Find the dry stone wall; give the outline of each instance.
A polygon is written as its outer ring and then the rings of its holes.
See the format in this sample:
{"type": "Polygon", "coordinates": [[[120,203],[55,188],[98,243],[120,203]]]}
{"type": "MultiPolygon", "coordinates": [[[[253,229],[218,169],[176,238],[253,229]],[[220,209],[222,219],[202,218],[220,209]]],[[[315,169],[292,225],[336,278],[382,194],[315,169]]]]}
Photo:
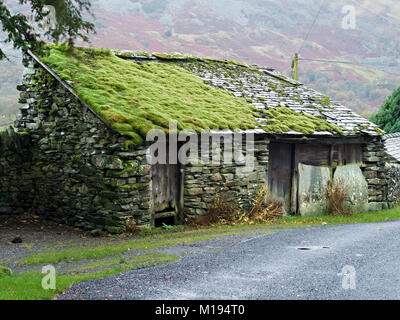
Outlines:
{"type": "Polygon", "coordinates": [[[29,136],[25,134],[16,134],[11,128],[0,134],[0,214],[19,214],[30,211],[34,196],[34,182],[31,165],[32,156],[29,136]]]}
{"type": "MultiPolygon", "coordinates": [[[[111,130],[62,85],[47,72],[30,60],[25,59],[25,64],[28,68],[22,83],[18,88],[21,92],[20,101],[23,105],[14,125],[18,131],[17,136],[23,136],[30,141],[29,155],[10,161],[19,156],[8,153],[0,155],[3,171],[7,171],[7,165],[13,167],[7,177],[1,181],[1,191],[9,184],[12,192],[5,193],[5,202],[14,203],[22,209],[36,212],[66,224],[89,229],[105,229],[111,232],[120,232],[124,226],[124,221],[128,218],[134,218],[139,225],[151,225],[150,204],[150,166],[147,165],[145,148],[133,148],[129,143],[128,139],[111,130]],[[21,170],[31,173],[27,182],[18,187],[18,177],[21,170]],[[21,198],[28,194],[30,199],[18,199],[17,193],[21,198]]],[[[2,206],[3,213],[13,214],[12,206],[2,206]]]]}
{"type": "Polygon", "coordinates": [[[387,171],[385,167],[387,156],[381,137],[375,137],[367,144],[363,145],[362,149],[363,153],[363,163],[362,168],[365,179],[366,178],[368,185],[368,202],[369,210],[373,211],[385,209],[390,206],[387,195],[388,189],[387,171]]]}
{"type": "Polygon", "coordinates": [[[252,200],[259,190],[267,184],[268,152],[269,141],[266,139],[255,141],[249,148],[244,138],[240,156],[236,154],[236,162],[234,154],[238,150],[232,142],[223,141],[218,149],[211,145],[210,157],[207,162],[200,161],[187,165],[184,170],[185,174],[184,185],[184,209],[186,217],[192,217],[206,213],[208,208],[215,198],[217,194],[224,194],[226,198],[232,200],[234,204],[241,208],[248,209],[251,205],[252,200]],[[233,163],[225,163],[223,153],[232,155],[233,163]],[[215,158],[215,152],[219,161],[212,161],[213,155],[215,158]]]}
{"type": "Polygon", "coordinates": [[[396,162],[397,163],[393,163],[391,162],[386,164],[387,177],[388,185],[388,191],[387,197],[390,204],[390,206],[399,205],[400,201],[400,164],[396,162]]]}

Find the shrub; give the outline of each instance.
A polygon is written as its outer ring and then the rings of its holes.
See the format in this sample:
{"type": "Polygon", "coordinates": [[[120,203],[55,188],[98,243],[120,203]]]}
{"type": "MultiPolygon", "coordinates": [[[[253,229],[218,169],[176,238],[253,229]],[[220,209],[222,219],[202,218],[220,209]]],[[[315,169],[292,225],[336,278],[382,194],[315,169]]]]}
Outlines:
{"type": "Polygon", "coordinates": [[[224,193],[218,193],[213,200],[211,205],[208,210],[206,214],[198,216],[196,218],[188,220],[188,225],[199,226],[207,226],[215,224],[228,224],[232,222],[238,214],[239,210],[238,208],[234,206],[233,202],[231,197],[224,193]]]}
{"type": "Polygon", "coordinates": [[[283,205],[281,201],[272,198],[268,188],[263,186],[259,191],[254,198],[253,201],[251,210],[239,217],[239,222],[244,223],[248,223],[252,224],[257,223],[266,223],[275,221],[283,216],[283,205]]]}
{"type": "Polygon", "coordinates": [[[272,222],[282,217],[283,213],[282,203],[279,201],[271,198],[270,194],[267,187],[263,187],[254,197],[251,201],[252,203],[251,209],[247,213],[242,213],[239,208],[235,206],[232,198],[226,194],[217,193],[211,205],[206,214],[197,217],[188,221],[189,225],[196,226],[206,226],[220,224],[227,225],[231,224],[244,223],[252,224],[261,223],[267,223],[272,222]]]}
{"type": "Polygon", "coordinates": [[[126,217],[128,218],[125,218],[124,228],[124,232],[127,233],[135,233],[141,230],[141,229],[137,224],[135,219],[130,217],[126,217]]]}
{"type": "Polygon", "coordinates": [[[347,193],[344,187],[343,186],[343,181],[339,180],[333,181],[329,181],[328,184],[327,192],[329,203],[329,214],[334,215],[351,215],[351,213],[345,209],[344,204],[346,197],[347,193]]]}

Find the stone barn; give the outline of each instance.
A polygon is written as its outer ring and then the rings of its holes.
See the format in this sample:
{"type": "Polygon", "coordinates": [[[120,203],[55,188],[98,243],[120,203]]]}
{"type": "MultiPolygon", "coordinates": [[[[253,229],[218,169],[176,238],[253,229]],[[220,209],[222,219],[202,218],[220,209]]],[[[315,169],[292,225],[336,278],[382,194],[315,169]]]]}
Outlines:
{"type": "Polygon", "coordinates": [[[23,59],[26,69],[22,84],[18,86],[21,106],[14,128],[0,137],[0,214],[13,214],[29,211],[48,216],[60,222],[89,229],[105,229],[111,232],[121,232],[127,219],[134,219],[138,225],[151,226],[182,221],[186,218],[204,214],[218,193],[228,194],[238,207],[249,208],[253,196],[263,187],[269,188],[271,196],[282,201],[286,214],[312,215],[328,213],[326,190],[328,181],[334,179],[346,187],[348,208],[354,212],[383,209],[389,206],[382,132],[373,124],[340,104],[313,90],[268,68],[246,65],[235,61],[207,59],[177,54],[152,54],[141,52],[80,48],[69,51],[64,46],[49,46],[39,55],[28,52],[23,59]],[[155,142],[161,147],[162,137],[149,141],[149,132],[165,132],[166,149],[154,149],[155,142]],[[184,151],[189,140],[191,146],[189,162],[176,161],[184,151]],[[151,162],[158,157],[166,161],[151,162]],[[182,140],[181,133],[187,133],[182,140]]]}

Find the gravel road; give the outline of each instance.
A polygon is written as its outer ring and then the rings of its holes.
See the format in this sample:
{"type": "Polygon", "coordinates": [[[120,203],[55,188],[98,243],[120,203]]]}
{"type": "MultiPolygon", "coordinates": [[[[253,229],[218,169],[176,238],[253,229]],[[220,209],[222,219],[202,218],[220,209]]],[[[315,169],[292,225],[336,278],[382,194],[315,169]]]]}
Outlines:
{"type": "Polygon", "coordinates": [[[186,256],[180,260],[167,265],[136,270],[120,275],[75,284],[57,299],[163,299],[168,300],[183,299],[398,299],[400,295],[400,221],[367,224],[356,224],[327,227],[313,227],[294,229],[260,236],[243,241],[232,247],[226,248],[219,252],[212,252],[186,256]],[[341,275],[344,267],[351,272],[354,267],[356,274],[351,279],[350,274],[341,275]]]}

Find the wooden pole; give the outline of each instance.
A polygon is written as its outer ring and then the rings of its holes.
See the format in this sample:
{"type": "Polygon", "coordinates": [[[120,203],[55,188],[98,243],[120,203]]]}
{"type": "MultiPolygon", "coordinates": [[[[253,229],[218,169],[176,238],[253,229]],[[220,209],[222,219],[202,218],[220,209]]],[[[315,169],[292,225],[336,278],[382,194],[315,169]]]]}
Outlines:
{"type": "Polygon", "coordinates": [[[299,54],[297,53],[296,52],[294,57],[293,64],[293,79],[297,81],[298,81],[298,58],[299,54]]]}

